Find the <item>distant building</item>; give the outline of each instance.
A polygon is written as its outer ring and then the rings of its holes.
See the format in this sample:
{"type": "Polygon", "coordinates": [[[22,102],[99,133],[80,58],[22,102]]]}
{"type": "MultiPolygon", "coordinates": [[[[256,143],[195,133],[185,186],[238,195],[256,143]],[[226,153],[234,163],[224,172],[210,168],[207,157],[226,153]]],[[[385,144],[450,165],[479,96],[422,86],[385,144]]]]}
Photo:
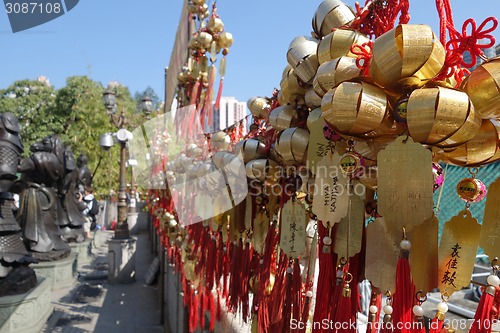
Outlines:
{"type": "Polygon", "coordinates": [[[239,101],[234,97],[221,97],[219,110],[214,110],[213,125],[213,131],[223,130],[241,121],[245,121],[244,127],[246,134],[247,128],[246,124],[247,108],[247,103],[239,101]]]}
{"type": "Polygon", "coordinates": [[[36,81],[43,83],[45,86],[50,87],[50,82],[48,78],[42,75],[42,76],[37,77],[36,81]]]}

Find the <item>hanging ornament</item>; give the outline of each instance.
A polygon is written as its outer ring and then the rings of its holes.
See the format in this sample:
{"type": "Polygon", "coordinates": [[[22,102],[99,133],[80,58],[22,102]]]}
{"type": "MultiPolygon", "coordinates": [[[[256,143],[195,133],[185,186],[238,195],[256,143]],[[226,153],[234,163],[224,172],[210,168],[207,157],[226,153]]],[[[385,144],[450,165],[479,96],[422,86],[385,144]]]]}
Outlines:
{"type": "Polygon", "coordinates": [[[384,88],[398,91],[405,86],[405,79],[409,78],[413,76],[420,80],[419,86],[423,85],[429,80],[439,73],[443,66],[445,58],[445,50],[429,26],[425,25],[419,25],[401,24],[376,39],[373,45],[373,57],[370,63],[370,76],[376,84],[384,88]]]}
{"type": "Polygon", "coordinates": [[[295,259],[305,252],[306,239],[306,235],[305,231],[307,223],[307,218],[306,211],[303,205],[294,198],[288,200],[283,207],[281,214],[281,230],[280,247],[287,256],[295,259]]]}
{"type": "Polygon", "coordinates": [[[384,150],[378,154],[378,211],[388,223],[398,230],[405,228],[407,232],[433,216],[433,186],[434,182],[431,165],[432,161],[432,154],[420,144],[415,142],[409,137],[400,136],[384,150]]]}
{"type": "Polygon", "coordinates": [[[367,228],[366,243],[365,274],[366,278],[372,282],[372,285],[376,287],[380,290],[395,290],[396,286],[395,275],[399,253],[398,241],[393,238],[394,231],[390,225],[382,218],[376,218],[374,222],[369,223],[367,228]]]}
{"type": "Polygon", "coordinates": [[[265,97],[253,97],[248,100],[247,105],[247,106],[251,113],[253,117],[260,118],[267,118],[270,109],[271,103],[270,99],[269,99],[265,97]]]}
{"type": "Polygon", "coordinates": [[[282,131],[288,128],[293,127],[297,127],[298,123],[298,115],[296,109],[290,105],[282,105],[284,106],[279,106],[272,110],[269,116],[269,123],[272,127],[278,131],[282,131]]]}
{"type": "Polygon", "coordinates": [[[362,45],[370,41],[368,37],[357,31],[350,29],[340,28],[332,31],[321,40],[318,46],[318,50],[317,51],[319,63],[323,64],[333,59],[343,57],[347,57],[356,59],[358,56],[351,52],[352,45],[362,45]]]}
{"type": "Polygon", "coordinates": [[[484,184],[479,180],[474,177],[478,172],[477,168],[469,168],[469,172],[473,177],[462,179],[457,185],[457,193],[461,199],[468,203],[473,202],[478,202],[482,200],[486,195],[486,188],[484,184]]]}
{"type": "Polygon", "coordinates": [[[439,222],[436,216],[432,216],[421,224],[414,227],[410,234],[410,239],[412,246],[412,254],[409,258],[410,264],[411,275],[414,281],[416,290],[421,290],[423,295],[438,287],[438,228],[439,222]]]}
{"type": "Polygon", "coordinates": [[[500,58],[497,57],[486,62],[477,67],[463,82],[462,89],[469,96],[477,111],[481,114],[481,118],[485,119],[492,118],[500,119],[500,95],[499,91],[500,83],[500,58]]]}
{"type": "Polygon", "coordinates": [[[347,185],[349,180],[348,177],[339,171],[340,155],[334,150],[327,153],[317,165],[317,171],[315,181],[315,194],[312,209],[313,213],[317,216],[318,220],[322,221],[325,227],[330,228],[347,215],[349,203],[349,197],[347,185]]]}
{"type": "Polygon", "coordinates": [[[309,134],[308,130],[301,128],[288,128],[281,133],[277,141],[277,149],[278,153],[282,156],[285,163],[290,164],[296,164],[300,165],[304,163],[307,157],[307,152],[309,141],[309,134]]]}
{"type": "Polygon", "coordinates": [[[319,97],[323,97],[325,93],[342,82],[352,80],[357,78],[361,71],[356,65],[356,59],[351,57],[344,56],[326,62],[320,65],[314,78],[313,83],[313,89],[319,97]]]}
{"type": "Polygon", "coordinates": [[[439,248],[439,263],[438,280],[441,293],[447,293],[448,295],[469,285],[471,276],[474,266],[479,240],[481,228],[476,219],[472,217],[471,212],[467,209],[462,211],[445,224],[442,233],[447,237],[442,237],[439,248]]]}
{"type": "Polygon", "coordinates": [[[315,108],[309,115],[307,119],[307,126],[310,132],[308,149],[307,156],[307,165],[313,174],[316,174],[316,169],[318,164],[328,153],[334,149],[334,143],[329,139],[331,138],[325,136],[323,131],[324,121],[323,115],[320,108],[315,108]]]}
{"type": "Polygon", "coordinates": [[[412,92],[407,104],[407,117],[408,131],[414,140],[421,143],[435,145],[439,147],[456,147],[472,139],[476,134],[480,128],[481,122],[480,116],[470,101],[469,97],[463,92],[451,89],[439,87],[431,88],[418,89],[412,92]]]}
{"type": "Polygon", "coordinates": [[[456,165],[473,167],[488,163],[491,163],[500,159],[500,123],[494,119],[484,119],[477,133],[471,140],[449,151],[444,152],[443,160],[447,160],[456,165]]]}
{"type": "Polygon", "coordinates": [[[335,88],[330,90],[323,96],[321,108],[327,123],[338,132],[345,135],[369,137],[381,135],[389,131],[394,121],[390,115],[387,97],[384,91],[376,86],[362,82],[343,82],[335,88]]]}
{"type": "Polygon", "coordinates": [[[299,36],[291,41],[287,54],[287,61],[294,70],[294,74],[304,82],[310,84],[313,80],[319,65],[316,53],[319,41],[315,38],[304,36],[299,36]]]}
{"type": "Polygon", "coordinates": [[[332,29],[338,28],[342,26],[346,26],[353,21],[355,17],[352,9],[339,0],[324,0],[319,6],[314,15],[312,24],[314,32],[316,33],[318,37],[322,37],[326,35],[332,31],[332,29]]]}
{"type": "Polygon", "coordinates": [[[500,177],[489,186],[486,202],[480,237],[479,244],[483,249],[486,254],[490,256],[490,258],[500,252],[500,240],[498,240],[500,233],[500,177]]]}

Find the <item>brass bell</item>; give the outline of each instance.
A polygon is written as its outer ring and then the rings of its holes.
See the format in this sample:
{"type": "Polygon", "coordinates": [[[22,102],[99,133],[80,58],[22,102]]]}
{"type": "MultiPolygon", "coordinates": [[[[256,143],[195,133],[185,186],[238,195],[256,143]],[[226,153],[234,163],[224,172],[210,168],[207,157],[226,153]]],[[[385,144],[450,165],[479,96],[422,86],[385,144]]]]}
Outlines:
{"type": "Polygon", "coordinates": [[[390,314],[385,314],[383,318],[383,322],[386,323],[388,323],[392,322],[392,315],[390,314]]]}
{"type": "Polygon", "coordinates": [[[351,290],[349,284],[350,283],[346,283],[342,291],[342,296],[348,298],[352,297],[351,296],[351,290]]]}

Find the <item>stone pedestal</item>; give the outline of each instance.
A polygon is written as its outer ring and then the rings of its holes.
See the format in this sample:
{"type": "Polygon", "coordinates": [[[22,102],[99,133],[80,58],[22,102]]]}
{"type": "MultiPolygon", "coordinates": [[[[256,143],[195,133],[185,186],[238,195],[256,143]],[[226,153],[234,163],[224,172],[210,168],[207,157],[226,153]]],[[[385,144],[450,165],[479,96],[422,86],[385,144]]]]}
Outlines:
{"type": "Polygon", "coordinates": [[[51,296],[51,285],[49,280],[38,277],[38,283],[36,287],[30,291],[26,293],[18,295],[0,297],[0,333],[36,333],[41,331],[52,311],[51,296]]]}
{"type": "Polygon", "coordinates": [[[137,239],[133,237],[126,239],[112,239],[108,241],[108,282],[111,284],[123,284],[135,282],[135,261],[136,243],[137,239]]]}
{"type": "Polygon", "coordinates": [[[138,233],[138,223],[137,225],[138,219],[138,213],[136,212],[132,213],[128,213],[127,218],[127,222],[129,229],[130,233],[133,235],[137,235],[138,233]]]}
{"type": "Polygon", "coordinates": [[[69,244],[71,248],[71,252],[77,254],[78,265],[84,265],[90,263],[92,259],[92,255],[91,240],[86,240],[80,243],[71,243],[69,244]]]}
{"type": "Polygon", "coordinates": [[[40,263],[30,265],[31,268],[35,270],[37,277],[41,277],[46,278],[49,282],[53,290],[62,288],[71,287],[76,283],[77,267],[77,253],[71,252],[68,257],[59,260],[43,262],[38,262],[40,263]]]}

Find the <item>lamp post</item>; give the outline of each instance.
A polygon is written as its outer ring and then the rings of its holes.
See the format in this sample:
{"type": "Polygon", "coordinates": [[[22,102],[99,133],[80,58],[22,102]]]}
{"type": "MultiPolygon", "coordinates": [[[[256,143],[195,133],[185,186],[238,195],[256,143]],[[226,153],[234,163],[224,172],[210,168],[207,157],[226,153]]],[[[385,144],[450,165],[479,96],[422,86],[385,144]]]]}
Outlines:
{"type": "MultiPolygon", "coordinates": [[[[126,239],[130,238],[130,233],[128,228],[127,217],[126,186],[126,157],[127,159],[126,143],[130,136],[129,132],[124,128],[127,122],[123,108],[118,116],[116,112],[117,107],[116,102],[116,95],[113,90],[108,87],[103,94],[103,102],[106,108],[110,121],[118,130],[115,137],[120,145],[120,163],[119,178],[118,201],[118,210],[117,223],[115,228],[114,237],[116,239],[126,239]]],[[[100,140],[100,144],[103,149],[109,149],[112,145],[112,133],[107,133],[102,136],[100,140]]]]}

